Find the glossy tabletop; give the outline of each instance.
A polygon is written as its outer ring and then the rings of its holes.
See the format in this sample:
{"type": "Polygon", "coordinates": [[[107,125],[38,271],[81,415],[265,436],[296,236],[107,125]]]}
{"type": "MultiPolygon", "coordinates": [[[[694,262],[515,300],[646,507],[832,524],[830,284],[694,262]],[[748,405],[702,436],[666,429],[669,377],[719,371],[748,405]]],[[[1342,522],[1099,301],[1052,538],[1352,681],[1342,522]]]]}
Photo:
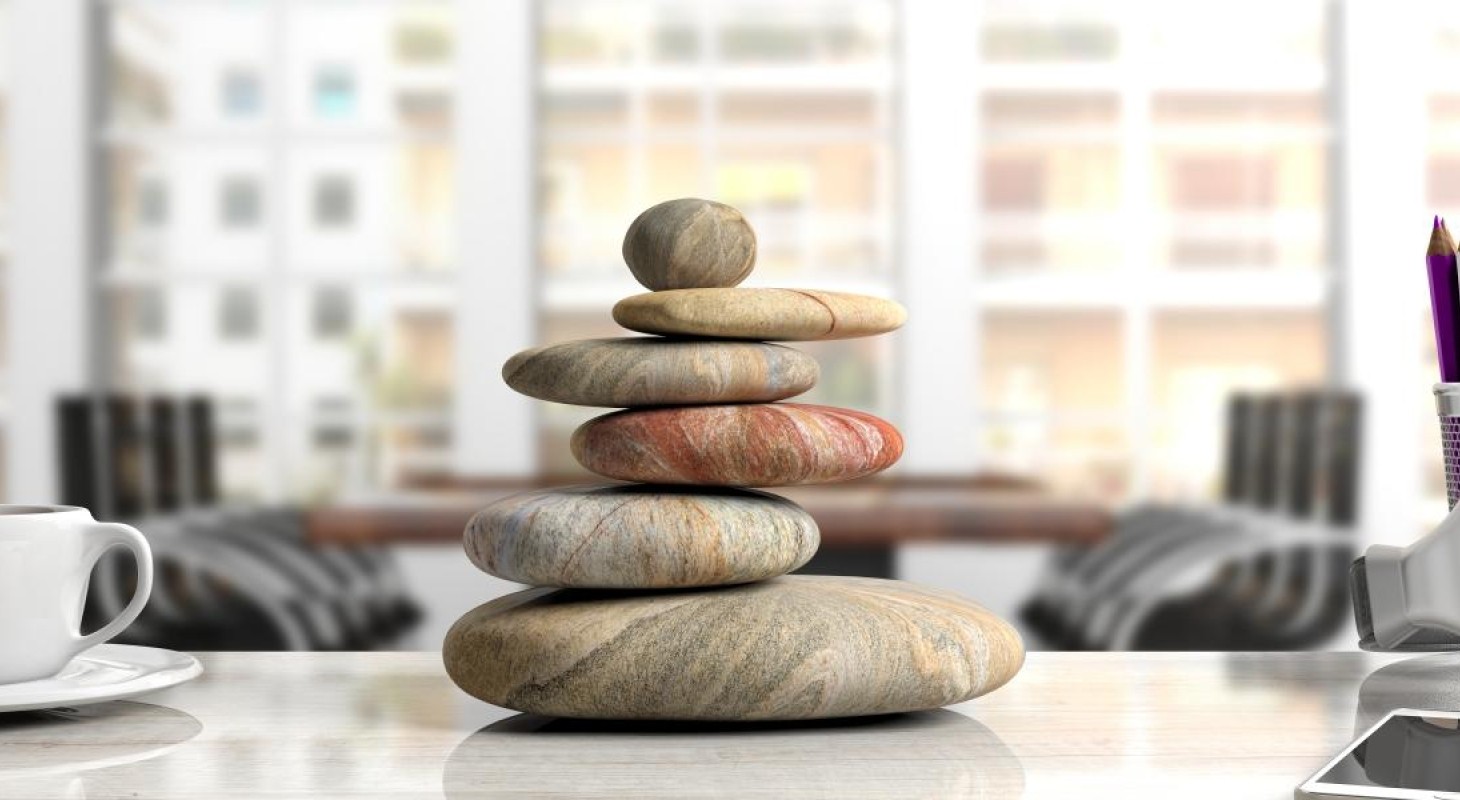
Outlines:
{"type": "Polygon", "coordinates": [[[207,672],[189,684],[141,699],[78,709],[0,715],[0,797],[577,797],[1284,798],[1361,728],[1398,705],[1460,710],[1460,656],[1393,657],[1364,654],[1031,654],[1023,672],[1010,685],[984,698],[946,710],[873,719],[796,725],[726,726],[589,724],[524,716],[476,702],[451,686],[435,653],[328,654],[200,654],[207,672]]]}

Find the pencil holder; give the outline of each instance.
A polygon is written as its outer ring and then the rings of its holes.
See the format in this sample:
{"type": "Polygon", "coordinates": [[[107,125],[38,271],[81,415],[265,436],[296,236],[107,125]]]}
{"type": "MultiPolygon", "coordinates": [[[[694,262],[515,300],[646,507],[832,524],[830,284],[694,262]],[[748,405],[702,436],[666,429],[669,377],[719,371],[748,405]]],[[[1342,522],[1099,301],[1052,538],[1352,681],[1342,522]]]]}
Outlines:
{"type": "Polygon", "coordinates": [[[1453,509],[1460,498],[1460,383],[1435,383],[1434,388],[1437,411],[1439,418],[1444,464],[1448,506],[1453,509]]]}

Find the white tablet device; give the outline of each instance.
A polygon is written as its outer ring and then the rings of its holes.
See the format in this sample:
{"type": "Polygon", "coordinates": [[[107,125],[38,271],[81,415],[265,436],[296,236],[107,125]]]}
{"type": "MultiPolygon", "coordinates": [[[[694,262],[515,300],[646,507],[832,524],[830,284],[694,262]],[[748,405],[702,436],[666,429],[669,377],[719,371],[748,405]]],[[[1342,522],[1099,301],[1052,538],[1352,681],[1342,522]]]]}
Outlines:
{"type": "Polygon", "coordinates": [[[1298,788],[1297,797],[1327,800],[1350,800],[1356,798],[1382,798],[1395,800],[1434,799],[1460,800],[1460,712],[1397,709],[1373,726],[1298,788]]]}

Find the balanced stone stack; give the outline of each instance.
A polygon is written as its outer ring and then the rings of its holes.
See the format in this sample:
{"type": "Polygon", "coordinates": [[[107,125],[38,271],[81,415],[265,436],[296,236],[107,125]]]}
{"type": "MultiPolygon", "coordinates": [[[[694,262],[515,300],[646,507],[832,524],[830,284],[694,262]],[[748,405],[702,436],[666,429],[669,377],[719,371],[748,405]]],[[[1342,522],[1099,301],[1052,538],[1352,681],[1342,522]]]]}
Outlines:
{"type": "Polygon", "coordinates": [[[895,581],[788,575],[808,562],[820,544],[818,526],[806,511],[784,498],[754,488],[844,481],[883,471],[900,457],[904,443],[895,427],[877,417],[852,410],[781,402],[813,388],[820,372],[814,358],[772,342],[824,340],[883,334],[901,326],[906,314],[897,303],[871,297],[808,290],[735,288],[754,268],[755,234],[737,210],[709,201],[682,198],[649,208],[629,227],[622,250],[630,270],[651,292],[623,299],[612,311],[616,322],[642,336],[571,342],[525,351],[506,362],[503,379],[518,393],[553,402],[626,409],[589,420],[572,435],[573,455],[587,470],[625,483],[524,493],[493,504],[473,517],[464,538],[471,562],[489,574],[539,587],[494,600],[466,614],[449,632],[442,651],[449,675],[462,689],[484,701],[526,712],[576,718],[690,720],[781,720],[852,716],[928,709],[973,698],[1009,681],[1024,661],[1021,640],[1009,624],[956,595],[895,581]]]}

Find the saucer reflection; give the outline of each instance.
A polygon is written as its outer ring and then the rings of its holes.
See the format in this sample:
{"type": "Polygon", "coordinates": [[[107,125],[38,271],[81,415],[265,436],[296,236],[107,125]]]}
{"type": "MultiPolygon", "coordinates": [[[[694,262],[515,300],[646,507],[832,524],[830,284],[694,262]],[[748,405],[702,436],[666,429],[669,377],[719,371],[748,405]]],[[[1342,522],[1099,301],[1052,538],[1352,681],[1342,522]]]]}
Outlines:
{"type": "Polygon", "coordinates": [[[86,797],[86,773],[134,764],[167,754],[202,732],[202,724],[189,714],[166,707],[141,702],[117,701],[76,708],[61,708],[0,714],[0,788],[0,796],[40,798],[59,797],[71,798],[86,797]]]}
{"type": "Polygon", "coordinates": [[[1025,777],[1018,758],[992,731],[967,716],[946,709],[870,718],[775,724],[622,723],[557,719],[520,714],[479,730],[458,745],[446,763],[443,785],[450,800],[527,794],[552,797],[619,796],[652,797],[907,797],[1016,798],[1022,795],[1025,777]]]}

